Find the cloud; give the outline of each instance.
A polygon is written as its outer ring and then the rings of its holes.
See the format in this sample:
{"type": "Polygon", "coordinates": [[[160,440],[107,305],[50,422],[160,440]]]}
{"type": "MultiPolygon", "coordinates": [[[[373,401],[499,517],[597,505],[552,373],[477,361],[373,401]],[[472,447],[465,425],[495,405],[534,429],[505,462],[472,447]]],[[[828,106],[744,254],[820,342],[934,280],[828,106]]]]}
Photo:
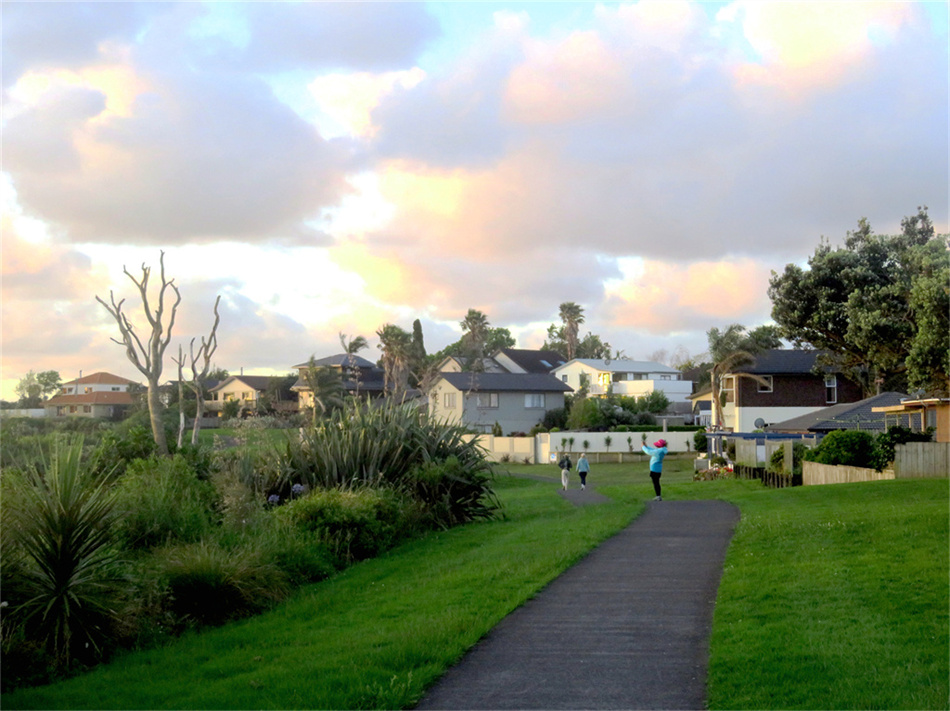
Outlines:
{"type": "Polygon", "coordinates": [[[251,242],[282,237],[300,238],[301,222],[318,217],[321,209],[336,204],[347,189],[343,176],[350,157],[345,146],[327,142],[287,107],[275,100],[267,85],[254,77],[206,76],[181,77],[166,83],[156,77],[145,80],[151,89],[136,96],[131,115],[99,119],[107,104],[101,91],[84,87],[54,87],[11,119],[4,130],[5,168],[13,177],[24,210],[59,226],[73,241],[132,242],[169,244],[239,238],[251,242]]]}

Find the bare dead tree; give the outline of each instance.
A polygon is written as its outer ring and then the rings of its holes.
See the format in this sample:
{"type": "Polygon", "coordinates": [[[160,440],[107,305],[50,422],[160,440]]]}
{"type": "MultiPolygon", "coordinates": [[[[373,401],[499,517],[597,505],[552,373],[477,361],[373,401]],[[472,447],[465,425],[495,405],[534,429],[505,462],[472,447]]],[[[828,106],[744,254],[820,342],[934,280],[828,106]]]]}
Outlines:
{"type": "MultiPolygon", "coordinates": [[[[195,347],[195,338],[191,338],[189,352],[191,376],[190,381],[185,381],[183,376],[184,360],[181,345],[179,349],[179,358],[175,361],[178,365],[179,375],[180,403],[183,383],[196,395],[196,411],[192,429],[191,444],[197,445],[204,411],[205,399],[204,381],[210,370],[212,358],[217,348],[217,340],[216,333],[220,320],[218,309],[221,298],[218,294],[213,308],[214,320],[211,330],[207,339],[201,336],[201,344],[196,352],[195,347]]],[[[184,426],[184,415],[181,409],[178,446],[182,445],[184,426]]]]}
{"type": "Polygon", "coordinates": [[[145,376],[147,383],[147,399],[153,437],[160,454],[168,455],[168,446],[162,420],[163,405],[159,396],[164,354],[169,344],[181,295],[173,280],[166,280],[164,266],[164,251],[160,255],[160,270],[161,286],[158,292],[158,301],[154,313],[150,307],[148,289],[151,268],[142,263],[142,279],[137,279],[123,266],[123,271],[138,289],[145,315],[151,328],[146,344],[142,342],[128,318],[122,309],[125,299],[116,302],[114,294],[110,289],[110,304],[96,295],[96,300],[103,305],[117,323],[122,339],[110,339],[125,347],[127,356],[134,366],[145,376]],[[171,306],[167,325],[163,323],[166,308],[165,295],[170,288],[176,298],[171,306]]]}

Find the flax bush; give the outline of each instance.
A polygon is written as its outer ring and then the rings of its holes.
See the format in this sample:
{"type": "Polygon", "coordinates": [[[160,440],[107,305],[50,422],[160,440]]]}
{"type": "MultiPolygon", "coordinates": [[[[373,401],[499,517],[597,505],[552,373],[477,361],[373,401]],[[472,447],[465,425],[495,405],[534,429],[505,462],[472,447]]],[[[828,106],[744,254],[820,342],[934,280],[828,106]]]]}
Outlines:
{"type": "Polygon", "coordinates": [[[277,471],[278,491],[270,493],[284,499],[288,498],[295,482],[312,490],[327,489],[392,488],[413,493],[424,505],[444,508],[446,496],[459,498],[451,503],[452,521],[459,523],[489,516],[499,507],[491,488],[492,469],[483,452],[461,427],[433,420],[413,406],[390,404],[374,406],[354,401],[345,408],[334,413],[317,427],[304,430],[299,437],[290,436],[268,465],[277,471]],[[449,486],[440,488],[417,485],[414,469],[432,462],[441,463],[452,457],[455,461],[449,486]]]}

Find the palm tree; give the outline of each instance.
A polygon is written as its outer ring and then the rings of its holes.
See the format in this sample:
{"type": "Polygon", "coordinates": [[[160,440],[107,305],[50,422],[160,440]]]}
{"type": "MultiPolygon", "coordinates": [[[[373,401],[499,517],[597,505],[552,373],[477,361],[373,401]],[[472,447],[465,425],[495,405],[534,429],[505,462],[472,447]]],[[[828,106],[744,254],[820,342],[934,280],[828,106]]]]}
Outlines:
{"type": "Polygon", "coordinates": [[[376,334],[380,341],[378,347],[382,352],[382,363],[384,371],[384,386],[387,391],[391,389],[393,394],[397,396],[404,392],[407,386],[408,378],[408,365],[410,360],[411,342],[411,334],[393,324],[386,324],[377,330],[376,334]]]}
{"type": "Polygon", "coordinates": [[[466,316],[460,323],[463,330],[462,343],[464,351],[468,358],[467,369],[477,372],[484,370],[484,351],[490,329],[490,325],[486,315],[482,312],[475,309],[469,309],[466,316]]]}
{"type": "Polygon", "coordinates": [[[313,401],[312,408],[312,422],[315,427],[319,415],[324,415],[343,404],[343,385],[341,372],[334,368],[327,366],[317,367],[314,356],[311,356],[308,362],[308,368],[303,371],[303,376],[311,392],[313,401]]]}
{"type": "Polygon", "coordinates": [[[759,376],[747,373],[736,373],[736,369],[754,362],[756,354],[766,349],[781,346],[781,341],[777,338],[775,327],[763,326],[748,332],[741,324],[732,324],[722,331],[715,327],[711,328],[707,333],[709,352],[713,364],[710,372],[711,392],[713,411],[713,424],[722,426],[723,420],[721,389],[724,377],[729,373],[734,377],[746,377],[764,384],[768,382],[759,376]]]}
{"type": "Polygon", "coordinates": [[[563,324],[563,331],[567,349],[567,356],[568,360],[573,360],[576,356],[579,339],[579,327],[584,321],[583,308],[574,302],[565,302],[560,305],[559,314],[563,324]]]}
{"type": "MultiPolygon", "coordinates": [[[[360,335],[348,340],[346,335],[341,332],[339,334],[341,345],[347,357],[347,365],[346,369],[347,373],[354,380],[356,387],[356,394],[359,394],[360,371],[356,366],[356,355],[359,351],[368,347],[368,343],[366,338],[360,335]]],[[[343,378],[346,379],[346,374],[343,378]]]]}

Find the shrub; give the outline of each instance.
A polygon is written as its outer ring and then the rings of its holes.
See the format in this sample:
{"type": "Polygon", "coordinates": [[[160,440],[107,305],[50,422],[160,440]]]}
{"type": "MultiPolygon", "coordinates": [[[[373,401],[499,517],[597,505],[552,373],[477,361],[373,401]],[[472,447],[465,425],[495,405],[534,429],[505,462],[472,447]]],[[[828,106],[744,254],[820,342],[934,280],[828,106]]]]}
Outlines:
{"type": "Polygon", "coordinates": [[[836,430],[826,434],[817,447],[808,451],[805,455],[805,460],[831,465],[839,465],[869,468],[873,466],[875,453],[875,445],[873,436],[868,432],[856,430],[836,430]]]}
{"type": "Polygon", "coordinates": [[[357,561],[373,557],[390,548],[408,533],[413,523],[412,506],[392,490],[364,488],[356,490],[328,489],[315,491],[278,509],[278,515],[299,530],[315,533],[341,567],[357,561]]]}
{"type": "Polygon", "coordinates": [[[693,443],[695,451],[701,453],[708,451],[708,441],[706,435],[705,430],[697,430],[693,437],[693,443]]]}
{"type": "Polygon", "coordinates": [[[875,451],[873,459],[873,466],[877,471],[882,471],[894,462],[896,446],[910,442],[926,442],[931,441],[933,437],[932,430],[923,433],[915,432],[906,427],[898,426],[892,426],[885,432],[878,434],[875,441],[875,451]]]}
{"type": "Polygon", "coordinates": [[[85,661],[97,655],[108,638],[115,615],[114,605],[120,582],[113,539],[115,512],[109,477],[95,474],[82,459],[83,437],[53,440],[50,451],[39,450],[33,464],[18,472],[3,472],[3,559],[12,558],[4,567],[3,592],[10,609],[4,623],[4,635],[8,640],[17,634],[34,641],[45,650],[54,668],[67,669],[76,658],[85,661]]]}
{"type": "Polygon", "coordinates": [[[273,564],[264,562],[260,551],[252,548],[228,550],[205,541],[199,543],[179,545],[156,552],[159,569],[168,589],[170,609],[179,617],[199,625],[215,625],[261,611],[284,598],[289,590],[285,575],[273,564]]]}
{"type": "Polygon", "coordinates": [[[776,474],[785,473],[789,473],[794,477],[800,477],[802,474],[802,461],[806,452],[808,451],[808,447],[802,442],[793,442],[792,447],[792,472],[785,472],[784,449],[777,449],[771,456],[767,468],[768,471],[776,474]]]}
{"type": "Polygon", "coordinates": [[[480,519],[491,519],[499,506],[490,487],[490,479],[487,474],[465,467],[454,455],[443,462],[427,462],[416,467],[411,471],[407,482],[411,495],[424,505],[428,524],[440,528],[447,528],[480,519]]]}
{"type": "Polygon", "coordinates": [[[555,429],[559,430],[566,427],[568,418],[568,412],[566,408],[554,408],[545,412],[541,423],[544,430],[551,431],[555,429]]]}
{"type": "Polygon", "coordinates": [[[183,456],[176,455],[172,458],[137,460],[129,465],[117,488],[117,507],[122,514],[117,523],[118,534],[129,548],[151,548],[174,541],[193,542],[200,540],[211,529],[215,487],[209,482],[199,480],[183,456]]]}

